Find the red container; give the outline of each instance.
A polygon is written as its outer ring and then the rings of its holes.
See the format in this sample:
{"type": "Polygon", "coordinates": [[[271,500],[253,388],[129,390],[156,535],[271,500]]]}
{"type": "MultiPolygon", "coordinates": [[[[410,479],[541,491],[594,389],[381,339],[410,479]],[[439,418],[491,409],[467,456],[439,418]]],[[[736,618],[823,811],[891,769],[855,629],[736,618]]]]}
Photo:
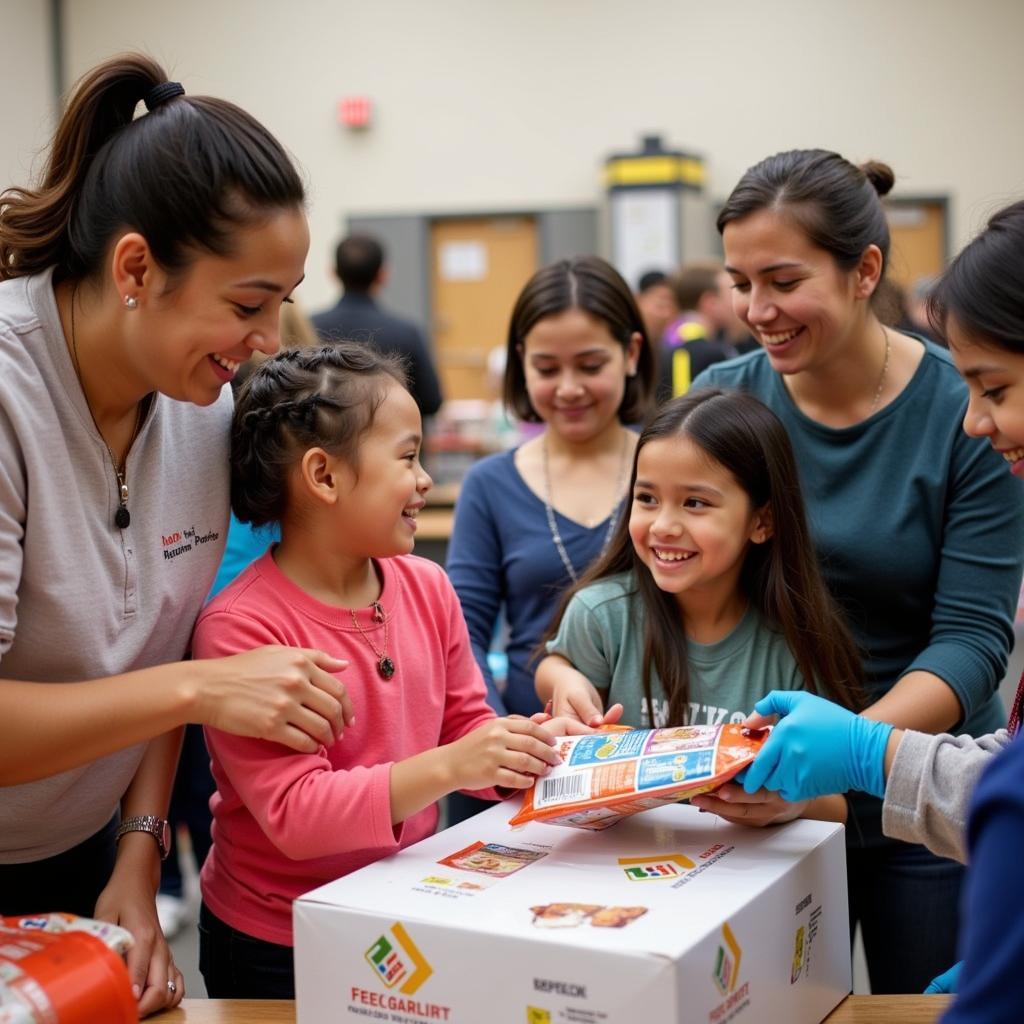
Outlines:
{"type": "Polygon", "coordinates": [[[34,1020],[42,1024],[56,1020],[61,1024],[135,1024],[138,1019],[137,1003],[132,994],[130,978],[124,961],[100,939],[84,932],[51,933],[19,927],[18,923],[26,918],[0,918],[0,963],[3,967],[8,993],[30,1008],[34,1020]]]}

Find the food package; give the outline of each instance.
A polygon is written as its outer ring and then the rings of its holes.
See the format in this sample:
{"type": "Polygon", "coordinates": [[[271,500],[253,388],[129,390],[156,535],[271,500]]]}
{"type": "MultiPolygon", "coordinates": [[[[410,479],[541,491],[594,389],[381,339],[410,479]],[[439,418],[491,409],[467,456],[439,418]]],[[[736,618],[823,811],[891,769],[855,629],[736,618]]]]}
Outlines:
{"type": "Polygon", "coordinates": [[[627,816],[666,804],[678,802],[718,788],[752,762],[771,730],[751,731],[736,723],[718,726],[685,726],[654,729],[605,728],[594,734],[559,738],[558,749],[564,761],[525,793],[522,809],[509,821],[514,826],[534,821],[593,830],[605,829],[627,816]]]}
{"type": "Polygon", "coordinates": [[[134,943],[127,930],[109,923],[58,912],[32,916],[0,917],[0,1024],[96,1024],[133,1024],[139,1017],[123,955],[134,943]]]}

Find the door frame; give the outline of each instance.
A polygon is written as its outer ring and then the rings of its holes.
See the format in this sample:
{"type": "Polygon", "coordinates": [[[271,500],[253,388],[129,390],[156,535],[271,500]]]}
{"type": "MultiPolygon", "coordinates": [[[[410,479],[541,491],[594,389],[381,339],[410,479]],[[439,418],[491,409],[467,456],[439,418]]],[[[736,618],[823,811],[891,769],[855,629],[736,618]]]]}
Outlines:
{"type": "Polygon", "coordinates": [[[890,208],[906,208],[924,204],[934,205],[941,208],[943,221],[942,242],[942,259],[944,266],[949,264],[951,249],[951,201],[949,195],[931,194],[911,194],[901,193],[897,195],[888,195],[882,198],[883,206],[890,208]]]}
{"type": "Polygon", "coordinates": [[[604,254],[601,231],[601,209],[596,204],[543,208],[484,209],[449,211],[416,211],[404,213],[349,213],[345,220],[345,234],[357,232],[379,235],[387,248],[387,263],[390,269],[390,278],[380,294],[382,303],[423,325],[433,354],[433,339],[429,330],[433,313],[433,301],[431,271],[431,227],[434,222],[512,217],[527,217],[536,221],[538,241],[538,266],[581,253],[604,254]],[[403,254],[412,254],[411,260],[403,254]]]}
{"type": "MultiPolygon", "coordinates": [[[[436,230],[441,227],[458,231],[460,225],[483,222],[489,227],[499,222],[514,222],[517,230],[526,224],[533,241],[531,259],[536,268],[545,265],[542,256],[542,230],[538,215],[526,213],[505,213],[476,216],[461,211],[453,216],[443,215],[430,219],[427,226],[429,248],[427,266],[430,285],[428,296],[431,306],[429,322],[434,359],[446,398],[450,397],[449,382],[445,380],[444,363],[441,352],[436,348],[436,339],[432,336],[437,323],[435,319],[437,312],[436,304],[438,296],[434,290],[436,266],[432,262],[436,252],[434,244],[436,230]]],[[[500,318],[507,323],[508,314],[511,310],[511,305],[500,318]]],[[[483,355],[484,364],[481,372],[486,374],[486,351],[483,355]]],[[[507,329],[500,332],[499,337],[503,343],[507,329]]],[[[453,350],[449,355],[455,355],[459,350],[453,350]]]]}

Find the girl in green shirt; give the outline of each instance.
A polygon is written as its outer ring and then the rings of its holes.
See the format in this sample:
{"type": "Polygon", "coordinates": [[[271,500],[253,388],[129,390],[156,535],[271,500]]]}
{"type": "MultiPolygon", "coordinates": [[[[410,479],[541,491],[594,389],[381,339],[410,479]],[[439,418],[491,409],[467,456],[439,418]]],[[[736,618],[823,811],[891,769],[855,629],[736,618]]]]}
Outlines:
{"type": "MultiPolygon", "coordinates": [[[[863,705],[860,655],[823,582],[809,535],[792,447],[779,419],[757,399],[737,392],[704,389],[669,401],[642,431],[633,461],[630,513],[617,530],[607,552],[567,595],[546,638],[546,655],[535,674],[538,696],[551,703],[554,714],[571,716],[591,725],[621,720],[638,727],[742,721],[750,700],[775,688],[812,690],[854,709],[863,705]]],[[[736,820],[764,825],[805,814],[842,819],[846,813],[841,798],[827,797],[821,805],[789,804],[765,792],[747,796],[738,785],[718,794],[736,798],[736,820]]]]}

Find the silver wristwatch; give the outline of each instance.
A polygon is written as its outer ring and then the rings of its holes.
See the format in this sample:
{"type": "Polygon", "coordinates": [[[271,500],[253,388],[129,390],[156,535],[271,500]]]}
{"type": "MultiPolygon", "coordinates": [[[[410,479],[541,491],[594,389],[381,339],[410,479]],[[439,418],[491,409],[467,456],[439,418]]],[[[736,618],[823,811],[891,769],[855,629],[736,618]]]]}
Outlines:
{"type": "Polygon", "coordinates": [[[121,822],[116,833],[116,839],[120,840],[127,832],[140,831],[150,833],[155,839],[157,843],[161,860],[166,859],[170,850],[171,838],[171,829],[168,821],[153,815],[128,817],[121,822]]]}

